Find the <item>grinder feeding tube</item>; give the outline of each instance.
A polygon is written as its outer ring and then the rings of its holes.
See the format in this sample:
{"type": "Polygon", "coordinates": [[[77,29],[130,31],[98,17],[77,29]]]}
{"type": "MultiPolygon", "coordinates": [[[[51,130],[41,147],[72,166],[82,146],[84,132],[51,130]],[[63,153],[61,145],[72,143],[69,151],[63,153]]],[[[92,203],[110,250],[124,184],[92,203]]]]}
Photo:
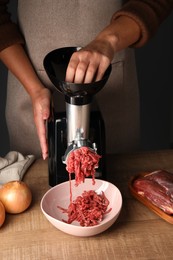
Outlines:
{"type": "MultiPolygon", "coordinates": [[[[67,82],[65,81],[66,71],[69,61],[73,52],[77,51],[81,48],[75,47],[66,47],[64,48],[56,49],[47,54],[44,60],[44,67],[49,78],[57,90],[63,94],[65,98],[66,108],[66,117],[65,119],[66,129],[65,133],[66,137],[66,146],[61,157],[62,163],[68,166],[68,160],[76,150],[80,152],[82,148],[87,148],[87,151],[90,151],[96,155],[97,155],[97,143],[93,142],[90,137],[90,127],[91,123],[90,120],[92,99],[95,94],[102,89],[106,82],[110,74],[111,70],[111,64],[100,81],[94,82],[87,84],[79,84],[67,82]]],[[[51,154],[51,158],[49,155],[49,161],[54,162],[53,164],[57,163],[58,158],[57,154],[53,154],[54,159],[52,156],[52,152],[49,144],[49,153],[51,154]]],[[[59,182],[56,178],[51,186],[55,185],[59,182]]],[[[56,151],[60,148],[60,143],[58,149],[58,143],[56,151]]],[[[52,167],[49,167],[49,171],[52,171],[52,167]]],[[[57,134],[55,130],[55,139],[57,134]]],[[[50,141],[50,138],[47,140],[50,141]]]]}

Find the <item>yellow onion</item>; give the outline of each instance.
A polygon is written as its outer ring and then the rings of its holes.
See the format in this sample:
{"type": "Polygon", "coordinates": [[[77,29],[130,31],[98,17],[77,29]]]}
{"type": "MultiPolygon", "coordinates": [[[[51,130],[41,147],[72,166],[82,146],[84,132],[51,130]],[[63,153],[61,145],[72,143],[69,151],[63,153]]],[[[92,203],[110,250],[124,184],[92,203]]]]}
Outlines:
{"type": "Polygon", "coordinates": [[[0,228],[2,226],[5,220],[5,208],[2,202],[0,200],[0,228]]]}
{"type": "Polygon", "coordinates": [[[4,206],[6,212],[14,214],[20,213],[24,211],[30,206],[32,199],[32,194],[27,184],[22,181],[11,181],[9,182],[4,184],[0,189],[0,199],[4,206]]]}

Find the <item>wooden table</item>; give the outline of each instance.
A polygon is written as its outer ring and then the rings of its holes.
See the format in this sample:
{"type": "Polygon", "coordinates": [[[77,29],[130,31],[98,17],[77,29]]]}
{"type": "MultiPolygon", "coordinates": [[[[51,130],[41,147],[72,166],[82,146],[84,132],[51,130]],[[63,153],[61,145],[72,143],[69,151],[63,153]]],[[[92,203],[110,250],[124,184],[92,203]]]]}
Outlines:
{"type": "Polygon", "coordinates": [[[161,169],[165,169],[173,172],[173,150],[160,151],[146,152],[128,155],[112,155],[107,158],[109,180],[119,188],[123,197],[123,207],[118,219],[112,227],[103,233],[93,237],[85,238],[71,236],[60,231],[51,225],[44,216],[40,209],[40,201],[43,195],[48,189],[48,176],[47,161],[37,160],[30,168],[26,174],[24,181],[29,184],[33,194],[33,201],[31,206],[26,212],[16,215],[7,215],[5,223],[0,230],[0,260],[54,260],[71,260],[75,259],[84,260],[123,260],[166,259],[173,259],[173,226],[160,218],[131,196],[128,190],[128,182],[131,176],[142,171],[161,169]]]}

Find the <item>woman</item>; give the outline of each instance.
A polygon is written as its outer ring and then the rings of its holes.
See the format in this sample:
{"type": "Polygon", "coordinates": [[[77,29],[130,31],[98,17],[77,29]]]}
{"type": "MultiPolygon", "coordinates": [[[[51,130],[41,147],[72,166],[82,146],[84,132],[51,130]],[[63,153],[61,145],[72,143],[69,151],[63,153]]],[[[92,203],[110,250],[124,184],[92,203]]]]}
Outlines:
{"type": "MultiPolygon", "coordinates": [[[[134,58],[133,51],[127,46],[139,47],[145,44],[154,33],[160,24],[172,10],[173,4],[171,0],[161,0],[155,1],[145,0],[141,1],[131,0],[122,6],[122,1],[117,0],[75,1],[68,1],[67,5],[62,1],[44,1],[38,0],[18,1],[18,19],[20,31],[12,24],[5,8],[8,2],[7,0],[0,0],[0,7],[0,29],[0,58],[12,73],[9,73],[8,82],[6,117],[10,137],[11,149],[25,153],[32,153],[39,156],[41,151],[43,158],[47,157],[48,152],[47,148],[45,122],[48,118],[50,113],[49,109],[50,105],[52,85],[47,77],[43,67],[43,60],[46,54],[54,49],[69,46],[86,46],[79,52],[73,55],[67,71],[66,80],[78,82],[90,82],[97,70],[97,79],[101,78],[107,67],[112,63],[112,72],[106,87],[96,95],[96,99],[104,118],[106,128],[107,146],[107,153],[126,152],[136,148],[139,140],[139,100],[134,58]],[[33,106],[34,118],[31,112],[33,106]],[[40,152],[39,140],[41,147],[40,152]],[[35,121],[34,126],[33,117],[35,121]]],[[[58,110],[64,110],[64,105],[61,94],[56,93],[56,105],[58,110]]]]}

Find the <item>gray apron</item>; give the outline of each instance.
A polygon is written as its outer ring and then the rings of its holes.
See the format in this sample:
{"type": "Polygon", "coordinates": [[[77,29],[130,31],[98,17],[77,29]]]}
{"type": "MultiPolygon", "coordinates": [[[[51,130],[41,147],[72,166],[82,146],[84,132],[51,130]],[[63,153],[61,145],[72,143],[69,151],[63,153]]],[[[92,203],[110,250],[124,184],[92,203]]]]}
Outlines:
{"type": "MultiPolygon", "coordinates": [[[[69,46],[84,46],[90,42],[103,28],[109,24],[113,13],[121,7],[121,0],[73,0],[69,1],[43,0],[28,0],[26,1],[18,0],[18,14],[19,24],[25,38],[27,51],[38,75],[47,88],[53,88],[45,72],[43,66],[43,60],[46,54],[54,49],[69,46]]],[[[139,143],[139,97],[135,67],[134,52],[130,49],[126,49],[116,54],[112,63],[112,73],[106,85],[96,96],[96,101],[102,113],[104,119],[106,130],[106,139],[107,153],[121,153],[130,151],[136,149],[139,143]]],[[[39,157],[41,155],[40,146],[34,122],[31,101],[29,96],[23,87],[13,75],[9,73],[8,80],[8,84],[6,110],[6,117],[10,140],[10,149],[19,151],[24,154],[34,154],[39,157]]],[[[59,111],[65,110],[64,97],[57,92],[55,105],[59,111]]]]}

